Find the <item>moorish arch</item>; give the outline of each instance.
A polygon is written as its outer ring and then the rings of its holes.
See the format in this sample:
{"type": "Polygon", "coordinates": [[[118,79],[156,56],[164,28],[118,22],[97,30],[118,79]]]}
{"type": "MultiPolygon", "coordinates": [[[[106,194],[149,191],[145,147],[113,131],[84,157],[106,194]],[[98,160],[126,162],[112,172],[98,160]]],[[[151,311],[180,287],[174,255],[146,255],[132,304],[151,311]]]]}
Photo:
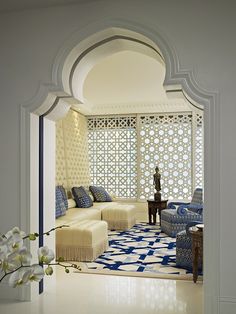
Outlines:
{"type": "MultiPolygon", "coordinates": [[[[205,156],[205,205],[206,209],[204,219],[206,230],[204,239],[205,255],[204,265],[205,271],[204,291],[205,297],[205,312],[213,308],[217,311],[216,297],[219,289],[219,235],[218,231],[219,219],[219,179],[218,164],[219,148],[216,144],[219,130],[218,125],[219,116],[218,109],[218,98],[216,93],[206,91],[199,87],[194,78],[193,72],[189,70],[181,70],[179,63],[179,59],[170,43],[158,32],[143,25],[123,20],[105,20],[91,24],[85,28],[78,31],[63,44],[53,64],[52,77],[52,82],[40,85],[37,95],[26,104],[22,105],[21,116],[21,140],[22,144],[21,151],[21,206],[22,228],[27,231],[34,229],[38,225],[38,221],[32,222],[31,216],[35,216],[35,206],[32,208],[32,200],[38,199],[38,175],[37,171],[38,163],[37,157],[32,163],[32,156],[36,154],[35,147],[30,140],[30,136],[37,141],[37,128],[35,128],[41,116],[52,123],[66,114],[71,106],[78,104],[83,108],[84,101],[83,90],[83,83],[90,69],[104,58],[112,53],[126,49],[137,51],[152,57],[165,64],[166,70],[164,84],[167,94],[177,93],[183,95],[197,107],[199,103],[204,107],[205,135],[204,142],[208,152],[205,156]],[[34,127],[32,127],[32,115],[34,115],[34,127]],[[26,222],[23,218],[27,217],[26,222]],[[35,176],[31,177],[33,172],[35,176]]],[[[44,182],[53,182],[50,171],[44,177],[44,182]]],[[[31,298],[31,290],[29,286],[27,292],[23,294],[22,299],[31,298]]],[[[44,202],[52,203],[50,199],[44,202]]],[[[44,130],[45,142],[47,138],[44,130]]]]}

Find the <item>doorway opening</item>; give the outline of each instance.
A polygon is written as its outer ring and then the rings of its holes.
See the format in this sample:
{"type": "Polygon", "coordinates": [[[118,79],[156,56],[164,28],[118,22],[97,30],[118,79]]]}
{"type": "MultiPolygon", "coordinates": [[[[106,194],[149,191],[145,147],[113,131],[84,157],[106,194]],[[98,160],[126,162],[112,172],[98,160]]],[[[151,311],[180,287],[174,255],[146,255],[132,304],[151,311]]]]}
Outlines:
{"type": "MultiPolygon", "coordinates": [[[[61,115],[68,111],[71,106],[79,106],[78,110],[84,110],[88,116],[88,105],[84,102],[83,87],[83,81],[82,77],[86,77],[91,68],[85,66],[85,58],[78,59],[78,51],[86,51],[85,46],[90,47],[89,42],[91,41],[96,42],[95,38],[97,35],[97,42],[102,38],[108,38],[106,31],[102,31],[99,33],[94,34],[91,38],[87,38],[74,48],[70,52],[64,60],[63,64],[59,64],[57,73],[58,75],[58,81],[63,89],[59,91],[55,89],[50,91],[46,88],[43,92],[47,91],[46,100],[35,111],[30,108],[31,116],[30,121],[33,115],[36,120],[40,113],[44,114],[50,108],[52,108],[49,113],[44,117],[49,121],[53,121],[51,125],[55,133],[55,127],[54,123],[61,115]],[[78,74],[73,81],[72,78],[78,70],[78,74]],[[82,71],[80,66],[83,66],[82,71]]],[[[175,77],[173,67],[175,60],[167,57],[169,52],[168,47],[164,45],[162,38],[159,42],[162,49],[162,54],[158,49],[156,43],[140,33],[132,31],[123,30],[119,28],[117,31],[121,34],[122,32],[129,33],[130,38],[135,38],[135,42],[142,40],[148,45],[143,45],[146,53],[146,48],[153,52],[151,52],[163,57],[166,62],[166,73],[164,83],[167,93],[173,95],[174,93],[188,98],[194,105],[199,106],[196,104],[201,103],[206,109],[206,120],[205,145],[209,144],[209,138],[214,138],[212,131],[212,126],[215,122],[214,112],[210,110],[209,105],[212,101],[214,105],[214,95],[207,94],[204,99],[204,94],[200,93],[189,77],[182,78],[184,77],[180,74],[175,77]],[[154,49],[150,49],[149,45],[153,45],[154,49]]],[[[209,156],[205,156],[205,173],[211,174],[208,179],[207,184],[206,202],[205,203],[209,205],[207,201],[208,197],[214,195],[214,188],[210,184],[212,181],[212,170],[209,166],[209,162],[215,149],[213,146],[209,153],[209,156]]],[[[49,203],[54,201],[54,197],[50,196],[52,194],[46,188],[46,182],[52,182],[47,177],[53,173],[49,173],[44,177],[45,183],[44,188],[46,197],[44,204],[46,204],[48,199],[49,203]]],[[[37,196],[37,189],[31,186],[31,193],[27,200],[32,200],[36,194],[37,196]]],[[[209,229],[210,231],[206,233],[206,237],[209,239],[211,234],[214,233],[214,228],[209,229]]],[[[31,165],[31,169],[36,166],[37,162],[33,162],[31,165]]],[[[107,31],[114,33],[116,29],[112,28],[107,31]]],[[[29,147],[30,156],[32,159],[32,153],[30,150],[31,146],[29,142],[29,147]]],[[[33,135],[33,132],[29,125],[29,133],[33,135]]],[[[208,229],[208,218],[204,219],[208,229]]],[[[94,57],[91,49],[89,57],[94,57]]],[[[101,51],[100,57],[104,55],[104,51],[101,51]]],[[[207,266],[207,254],[205,254],[206,259],[205,264],[207,266]]],[[[22,178],[26,181],[29,180],[29,176],[28,178],[22,178]]],[[[93,60],[96,64],[99,59],[93,60]]],[[[24,186],[29,187],[29,182],[24,186]]],[[[205,266],[206,272],[209,267],[205,266]]],[[[54,219],[54,215],[52,213],[52,219],[54,219]]],[[[50,218],[46,220],[50,223],[50,218]]],[[[213,278],[208,275],[208,279],[213,278]]],[[[96,58],[100,55],[97,53],[96,58]]],[[[113,44],[116,40],[112,40],[113,44]]],[[[47,148],[50,149],[50,144],[47,148]]],[[[212,162],[217,166],[217,163],[212,162]]],[[[92,58],[90,61],[90,67],[92,58]]],[[[30,211],[28,205],[28,211],[30,211]]],[[[150,37],[155,37],[154,35],[150,37]]],[[[53,188],[55,187],[55,182],[53,188]]]]}

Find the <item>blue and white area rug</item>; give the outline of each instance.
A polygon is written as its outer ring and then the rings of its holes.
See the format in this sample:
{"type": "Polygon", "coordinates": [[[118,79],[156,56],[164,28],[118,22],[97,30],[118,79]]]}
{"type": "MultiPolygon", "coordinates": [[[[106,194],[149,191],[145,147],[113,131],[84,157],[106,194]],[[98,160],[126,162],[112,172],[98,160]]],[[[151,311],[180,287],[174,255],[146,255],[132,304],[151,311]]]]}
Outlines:
{"type": "Polygon", "coordinates": [[[150,225],[146,223],[138,223],[132,228],[125,231],[109,231],[109,248],[105,253],[100,256],[93,262],[82,263],[82,272],[133,276],[150,277],[192,280],[192,273],[184,269],[176,267],[176,239],[172,238],[161,232],[159,225],[150,225]]]}

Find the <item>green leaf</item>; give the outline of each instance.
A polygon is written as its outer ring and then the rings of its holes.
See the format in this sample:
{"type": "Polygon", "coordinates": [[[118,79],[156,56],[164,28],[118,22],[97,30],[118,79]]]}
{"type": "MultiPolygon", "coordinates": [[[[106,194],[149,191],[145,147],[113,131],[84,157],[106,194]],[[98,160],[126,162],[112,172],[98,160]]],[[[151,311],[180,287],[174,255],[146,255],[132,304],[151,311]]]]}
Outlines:
{"type": "Polygon", "coordinates": [[[58,260],[58,262],[64,262],[64,257],[59,257],[58,260]]]}

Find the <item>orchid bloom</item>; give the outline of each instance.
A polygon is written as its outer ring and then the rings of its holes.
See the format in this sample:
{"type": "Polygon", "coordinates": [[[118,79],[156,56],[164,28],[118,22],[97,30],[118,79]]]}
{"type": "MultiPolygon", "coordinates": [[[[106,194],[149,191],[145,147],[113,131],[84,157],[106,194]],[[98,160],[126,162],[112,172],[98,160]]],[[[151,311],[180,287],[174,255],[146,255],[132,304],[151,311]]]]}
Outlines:
{"type": "Polygon", "coordinates": [[[46,246],[42,247],[41,246],[38,250],[38,255],[39,263],[48,264],[53,260],[55,256],[54,257],[54,252],[46,246]]]}
{"type": "Polygon", "coordinates": [[[12,273],[9,279],[9,285],[13,287],[29,283],[31,281],[35,281],[39,282],[43,277],[44,276],[44,272],[43,267],[37,264],[35,264],[28,268],[26,268],[24,267],[12,273]]]}
{"type": "Polygon", "coordinates": [[[14,228],[6,233],[5,237],[6,241],[9,251],[13,251],[18,250],[23,246],[23,238],[25,235],[26,234],[17,227],[14,227],[14,228]]]}
{"type": "MultiPolygon", "coordinates": [[[[17,227],[15,227],[2,236],[0,233],[0,284],[6,276],[9,276],[9,286],[15,287],[27,284],[34,281],[38,282],[43,278],[44,274],[49,275],[53,275],[53,269],[50,265],[59,265],[63,267],[68,274],[69,270],[68,267],[78,268],[73,264],[69,266],[60,264],[64,260],[61,258],[58,259],[58,263],[50,263],[55,257],[53,250],[50,249],[46,246],[38,248],[38,258],[39,264],[31,265],[32,254],[28,248],[24,244],[24,240],[27,239],[31,241],[35,240],[40,235],[37,233],[32,233],[27,235],[17,227]],[[44,269],[44,266],[48,266],[44,269]]],[[[52,229],[42,234],[48,234],[52,231],[58,228],[67,227],[63,225],[52,229]]]]}

